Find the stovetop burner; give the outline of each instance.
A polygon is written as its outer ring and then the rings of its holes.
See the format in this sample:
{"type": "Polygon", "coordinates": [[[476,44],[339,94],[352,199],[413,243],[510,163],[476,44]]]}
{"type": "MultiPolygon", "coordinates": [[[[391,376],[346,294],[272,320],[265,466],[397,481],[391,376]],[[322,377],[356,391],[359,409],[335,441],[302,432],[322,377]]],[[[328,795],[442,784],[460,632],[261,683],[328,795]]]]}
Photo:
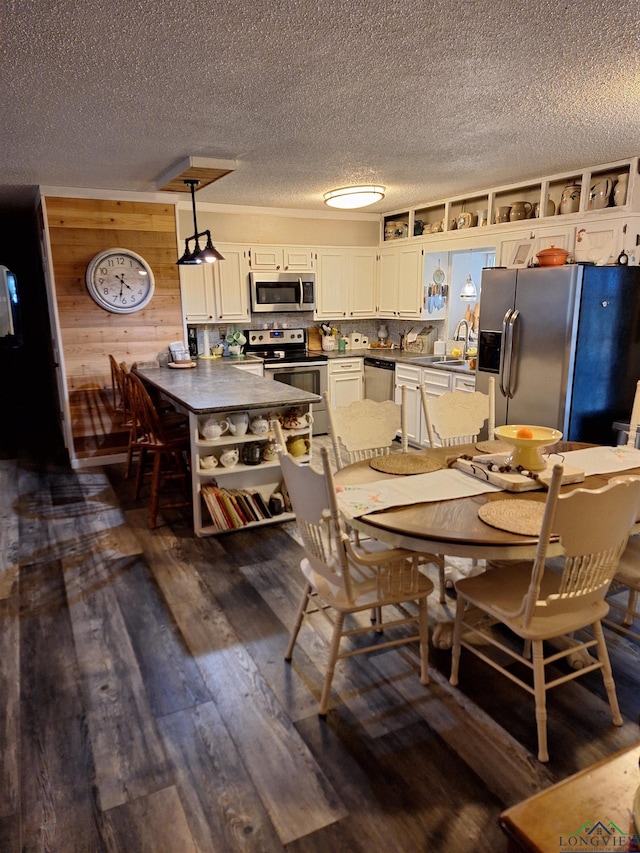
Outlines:
{"type": "Polygon", "coordinates": [[[282,363],[283,364],[302,361],[311,361],[322,362],[327,361],[327,357],[319,353],[310,353],[306,348],[307,338],[306,329],[301,328],[297,329],[249,329],[244,332],[247,342],[245,353],[263,358],[266,364],[282,363]]]}

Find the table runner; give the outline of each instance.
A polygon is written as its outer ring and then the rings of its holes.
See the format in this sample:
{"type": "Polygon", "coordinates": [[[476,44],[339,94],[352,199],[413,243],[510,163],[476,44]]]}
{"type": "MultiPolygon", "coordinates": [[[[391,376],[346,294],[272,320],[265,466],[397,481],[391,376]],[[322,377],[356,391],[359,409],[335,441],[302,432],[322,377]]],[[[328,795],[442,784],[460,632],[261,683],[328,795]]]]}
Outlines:
{"type": "MultiPolygon", "coordinates": [[[[498,487],[484,482],[456,469],[449,468],[425,474],[395,477],[358,485],[337,485],[336,491],[340,508],[345,515],[354,518],[374,512],[407,505],[464,498],[486,493],[503,491],[498,487]]],[[[626,446],[614,447],[602,447],[598,446],[559,454],[552,454],[547,457],[551,463],[564,461],[569,464],[584,470],[586,476],[605,473],[621,473],[632,468],[640,468],[640,450],[626,446]]]]}
{"type": "Polygon", "coordinates": [[[550,463],[560,462],[564,461],[583,470],[586,477],[598,474],[622,472],[634,468],[640,468],[640,450],[623,445],[617,447],[599,446],[566,452],[561,454],[549,454],[547,457],[550,463]]]}
{"type": "Polygon", "coordinates": [[[485,493],[502,491],[497,487],[469,476],[455,469],[445,469],[419,475],[398,476],[393,479],[386,479],[359,485],[337,485],[336,491],[340,508],[346,515],[354,518],[377,511],[412,504],[447,500],[468,497],[485,493]]]}

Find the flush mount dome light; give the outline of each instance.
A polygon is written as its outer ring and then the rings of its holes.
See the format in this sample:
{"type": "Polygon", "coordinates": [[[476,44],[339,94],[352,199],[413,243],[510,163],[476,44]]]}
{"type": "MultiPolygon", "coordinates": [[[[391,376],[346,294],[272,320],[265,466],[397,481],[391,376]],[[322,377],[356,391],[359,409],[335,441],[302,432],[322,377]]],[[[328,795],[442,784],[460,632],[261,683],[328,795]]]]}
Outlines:
{"type": "Polygon", "coordinates": [[[365,186],[354,186],[338,188],[325,193],[323,197],[326,204],[330,206],[345,209],[350,209],[362,207],[372,204],[384,198],[385,188],[381,186],[371,185],[365,186]]]}

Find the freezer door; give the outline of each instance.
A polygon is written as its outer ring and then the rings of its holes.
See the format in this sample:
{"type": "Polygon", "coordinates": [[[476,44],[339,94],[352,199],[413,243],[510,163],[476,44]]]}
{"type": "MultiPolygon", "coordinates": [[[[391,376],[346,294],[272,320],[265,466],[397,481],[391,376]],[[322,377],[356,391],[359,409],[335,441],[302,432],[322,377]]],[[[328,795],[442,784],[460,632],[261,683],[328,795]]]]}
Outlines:
{"type": "Polygon", "coordinates": [[[513,331],[513,354],[509,385],[513,397],[507,401],[507,423],[535,424],[560,429],[566,436],[568,431],[568,395],[572,376],[582,268],[577,265],[519,270],[517,275],[515,304],[518,314],[513,331]]]}
{"type": "Polygon", "coordinates": [[[478,346],[478,362],[476,376],[476,389],[488,395],[490,375],[494,375],[496,379],[496,425],[507,424],[507,401],[501,369],[504,365],[505,345],[505,333],[510,315],[515,306],[517,271],[504,269],[483,270],[481,289],[478,346]]]}

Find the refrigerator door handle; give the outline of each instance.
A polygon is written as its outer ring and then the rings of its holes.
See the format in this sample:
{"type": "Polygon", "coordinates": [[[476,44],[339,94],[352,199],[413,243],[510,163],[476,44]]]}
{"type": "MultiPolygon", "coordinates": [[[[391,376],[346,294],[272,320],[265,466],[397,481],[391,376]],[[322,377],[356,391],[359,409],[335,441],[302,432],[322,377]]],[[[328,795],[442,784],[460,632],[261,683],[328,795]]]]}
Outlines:
{"type": "Polygon", "coordinates": [[[514,349],[514,333],[516,324],[519,320],[519,310],[515,309],[510,314],[508,321],[508,350],[505,359],[508,363],[508,371],[505,383],[506,391],[506,396],[511,400],[515,392],[515,367],[514,360],[515,356],[514,349]]]}
{"type": "Polygon", "coordinates": [[[499,376],[499,386],[502,396],[507,397],[507,386],[504,380],[504,373],[506,358],[506,352],[509,334],[509,321],[514,309],[509,308],[505,313],[502,324],[502,336],[500,353],[499,376]]]}

